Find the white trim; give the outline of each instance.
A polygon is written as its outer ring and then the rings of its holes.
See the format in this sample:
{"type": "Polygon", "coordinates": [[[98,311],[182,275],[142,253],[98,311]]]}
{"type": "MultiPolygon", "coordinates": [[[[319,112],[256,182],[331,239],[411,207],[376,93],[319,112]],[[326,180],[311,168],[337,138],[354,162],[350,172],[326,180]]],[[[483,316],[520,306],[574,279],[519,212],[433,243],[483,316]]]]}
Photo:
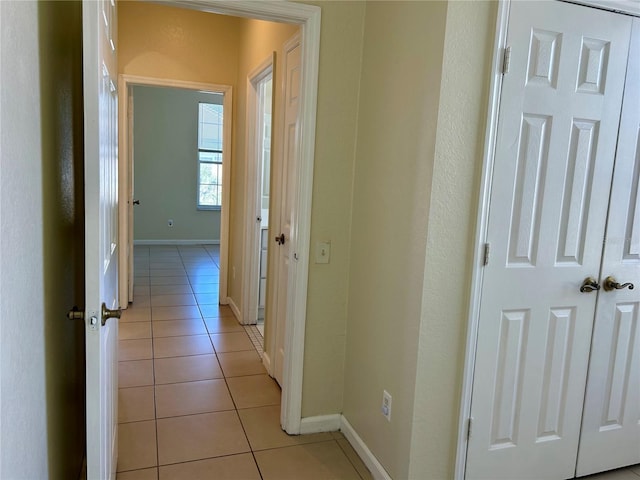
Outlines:
{"type": "Polygon", "coordinates": [[[231,309],[238,322],[241,322],[242,315],[240,310],[231,297],[227,297],[226,302],[226,303],[231,309]]]}
{"type": "Polygon", "coordinates": [[[270,376],[273,377],[272,363],[270,359],[270,357],[267,351],[263,348],[262,363],[265,368],[270,376]]]}
{"type": "MultiPolygon", "coordinates": [[[[223,106],[225,114],[223,122],[224,144],[228,146],[223,150],[223,169],[231,172],[231,147],[233,100],[232,86],[197,82],[193,82],[171,79],[121,74],[119,78],[119,84],[120,92],[127,92],[127,95],[119,95],[119,111],[120,131],[128,132],[129,126],[129,91],[134,85],[153,86],[158,86],[220,93],[224,95],[223,106]]],[[[221,305],[227,303],[228,242],[231,175],[223,175],[222,207],[220,211],[220,256],[219,260],[220,276],[219,297],[221,305]]],[[[123,191],[129,183],[129,174],[133,159],[129,154],[131,150],[128,145],[128,139],[126,135],[118,135],[121,143],[119,162],[119,195],[123,195],[123,191]]],[[[125,189],[123,198],[128,200],[119,202],[119,220],[120,238],[129,238],[129,216],[128,202],[133,200],[125,189]]],[[[126,261],[126,249],[120,248],[119,253],[119,264],[121,269],[125,264],[127,271],[119,271],[120,292],[124,289],[124,284],[128,278],[128,265],[126,261]]]]}
{"type": "Polygon", "coordinates": [[[560,0],[567,2],[610,11],[617,13],[626,14],[638,17],[640,17],[640,2],[637,0],[560,0]]]}
{"type": "MultiPolygon", "coordinates": [[[[258,158],[259,150],[258,143],[262,144],[262,138],[256,135],[256,125],[258,113],[258,98],[257,87],[270,73],[274,79],[275,52],[273,52],[247,75],[246,135],[245,142],[246,147],[245,204],[245,224],[243,266],[243,286],[241,294],[241,300],[245,317],[239,320],[243,324],[251,324],[255,322],[258,316],[259,279],[261,240],[261,224],[256,218],[259,201],[257,193],[262,191],[262,179],[261,174],[258,170],[258,158]]],[[[274,123],[272,117],[272,143],[271,152],[273,152],[273,127],[274,123]]],[[[273,82],[272,84],[272,94],[275,90],[273,82]]],[[[272,95],[272,104],[276,96],[272,95]]],[[[272,157],[267,160],[271,163],[272,157]]]]}
{"type": "Polygon", "coordinates": [[[333,414],[329,415],[325,415],[301,418],[300,434],[308,434],[324,432],[332,432],[340,430],[342,415],[340,414],[333,414]]]}
{"type": "Polygon", "coordinates": [[[345,417],[341,414],[340,430],[369,470],[375,480],[391,480],[391,477],[370,450],[345,417]]]}
{"type": "Polygon", "coordinates": [[[169,239],[157,240],[150,240],[143,239],[139,240],[134,240],[134,245],[139,246],[144,246],[165,245],[169,246],[174,245],[178,246],[181,245],[220,245],[220,240],[210,239],[189,239],[173,240],[169,239]]]}
{"type": "Polygon", "coordinates": [[[483,272],[484,245],[486,238],[493,167],[500,97],[502,82],[502,68],[503,54],[506,43],[508,17],[510,0],[501,0],[498,7],[492,66],[492,74],[490,86],[485,141],[478,213],[476,223],[475,247],[473,265],[467,336],[465,348],[466,353],[464,367],[461,401],[458,423],[456,457],[454,479],[463,480],[465,475],[467,446],[467,426],[471,411],[471,402],[480,307],[483,272]]]}

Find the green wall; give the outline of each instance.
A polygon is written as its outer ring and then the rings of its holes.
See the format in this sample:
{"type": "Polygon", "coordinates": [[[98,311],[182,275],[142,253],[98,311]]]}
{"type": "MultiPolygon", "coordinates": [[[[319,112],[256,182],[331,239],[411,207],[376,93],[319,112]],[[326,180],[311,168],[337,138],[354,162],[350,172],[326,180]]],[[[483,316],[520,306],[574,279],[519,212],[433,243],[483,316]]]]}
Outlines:
{"type": "Polygon", "coordinates": [[[196,240],[205,242],[220,241],[220,211],[197,210],[197,150],[198,128],[198,102],[220,103],[222,96],[181,89],[141,86],[135,86],[134,94],[134,198],[141,202],[134,209],[134,241],[173,241],[196,240]],[[168,219],[173,219],[173,227],[168,226],[168,219]]]}

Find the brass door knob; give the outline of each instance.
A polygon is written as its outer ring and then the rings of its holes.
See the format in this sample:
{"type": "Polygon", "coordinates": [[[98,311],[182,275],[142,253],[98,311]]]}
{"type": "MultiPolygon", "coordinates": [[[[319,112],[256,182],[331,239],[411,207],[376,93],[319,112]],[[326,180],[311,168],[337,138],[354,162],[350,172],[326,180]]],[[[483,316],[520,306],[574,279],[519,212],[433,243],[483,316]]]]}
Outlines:
{"type": "Polygon", "coordinates": [[[603,283],[603,287],[605,291],[619,290],[627,288],[630,290],[634,290],[634,284],[630,282],[625,283],[621,284],[617,282],[613,276],[608,276],[603,283]]]}
{"type": "Polygon", "coordinates": [[[579,290],[583,293],[588,293],[588,292],[600,290],[601,287],[593,277],[587,277],[583,282],[579,290]]]}
{"type": "Polygon", "coordinates": [[[118,318],[118,320],[121,316],[122,310],[120,309],[111,309],[107,308],[105,303],[103,303],[102,306],[102,319],[101,323],[103,327],[104,326],[109,318],[118,318]]]}

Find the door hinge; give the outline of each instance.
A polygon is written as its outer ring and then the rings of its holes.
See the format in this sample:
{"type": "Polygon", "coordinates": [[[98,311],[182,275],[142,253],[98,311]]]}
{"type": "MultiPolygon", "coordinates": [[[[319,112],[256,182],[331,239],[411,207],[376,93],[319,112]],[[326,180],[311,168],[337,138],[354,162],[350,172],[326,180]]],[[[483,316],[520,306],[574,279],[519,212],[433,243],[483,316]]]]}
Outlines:
{"type": "Polygon", "coordinates": [[[506,74],[509,73],[510,66],[511,48],[512,47],[508,46],[506,47],[505,47],[503,55],[502,74],[506,74]]]}
{"type": "Polygon", "coordinates": [[[485,243],[484,246],[484,253],[483,264],[484,266],[488,265],[489,261],[490,253],[490,245],[489,243],[485,243]]]}
{"type": "Polygon", "coordinates": [[[472,418],[468,418],[467,425],[467,442],[470,438],[472,433],[472,418]]]}

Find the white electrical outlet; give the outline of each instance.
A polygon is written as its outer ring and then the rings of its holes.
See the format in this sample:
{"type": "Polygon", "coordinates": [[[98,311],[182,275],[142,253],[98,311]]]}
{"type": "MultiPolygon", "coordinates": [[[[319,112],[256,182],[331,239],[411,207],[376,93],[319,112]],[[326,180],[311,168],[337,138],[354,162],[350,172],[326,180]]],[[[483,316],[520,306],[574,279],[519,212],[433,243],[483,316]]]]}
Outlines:
{"type": "Polygon", "coordinates": [[[173,227],[174,223],[173,219],[168,219],[168,227],[173,227]]]}
{"type": "Polygon", "coordinates": [[[385,390],[384,389],[383,394],[382,406],[381,410],[384,417],[390,422],[391,418],[392,398],[392,396],[385,390]]]}

